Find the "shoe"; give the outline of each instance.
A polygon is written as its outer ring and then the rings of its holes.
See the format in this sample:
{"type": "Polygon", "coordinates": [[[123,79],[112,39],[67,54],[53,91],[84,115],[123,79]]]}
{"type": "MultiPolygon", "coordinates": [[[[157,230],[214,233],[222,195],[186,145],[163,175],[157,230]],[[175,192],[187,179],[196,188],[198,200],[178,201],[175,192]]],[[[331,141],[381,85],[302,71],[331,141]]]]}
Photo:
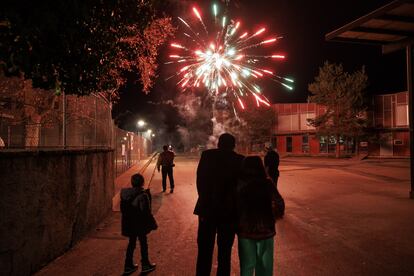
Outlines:
{"type": "Polygon", "coordinates": [[[156,266],[156,264],[154,263],[150,263],[148,264],[142,265],[142,273],[147,273],[155,270],[156,266]]]}
{"type": "Polygon", "coordinates": [[[136,271],[137,271],[138,267],[138,264],[134,264],[133,266],[125,266],[123,275],[128,275],[136,271]]]}
{"type": "Polygon", "coordinates": [[[170,193],[173,193],[174,191],[174,189],[172,189],[171,188],[170,193]]]}

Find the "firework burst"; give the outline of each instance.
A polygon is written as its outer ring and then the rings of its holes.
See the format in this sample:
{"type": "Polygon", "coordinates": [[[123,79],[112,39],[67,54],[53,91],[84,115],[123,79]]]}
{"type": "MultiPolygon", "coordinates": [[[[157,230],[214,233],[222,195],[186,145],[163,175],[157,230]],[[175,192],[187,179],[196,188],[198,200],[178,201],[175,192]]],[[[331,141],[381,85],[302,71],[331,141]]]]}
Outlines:
{"type": "Polygon", "coordinates": [[[243,110],[245,106],[244,101],[246,97],[252,97],[258,106],[262,104],[270,106],[269,100],[263,95],[262,90],[257,83],[260,78],[267,77],[281,84],[288,89],[292,90],[292,80],[277,75],[272,71],[263,67],[262,63],[267,60],[285,60],[285,55],[278,53],[263,55],[258,54],[254,51],[259,47],[277,42],[282,36],[264,36],[266,28],[261,28],[251,34],[241,31],[241,21],[230,20],[225,16],[219,17],[218,6],[213,4],[214,31],[209,31],[203,20],[200,12],[196,7],[192,8],[192,12],[198,22],[199,27],[192,27],[184,18],[178,17],[179,21],[183,24],[185,29],[183,33],[187,38],[188,43],[184,44],[176,42],[170,44],[176,52],[169,56],[171,60],[167,64],[182,64],[178,72],[171,77],[177,76],[179,79],[178,84],[184,89],[191,87],[204,87],[215,97],[227,95],[231,95],[243,110]]]}

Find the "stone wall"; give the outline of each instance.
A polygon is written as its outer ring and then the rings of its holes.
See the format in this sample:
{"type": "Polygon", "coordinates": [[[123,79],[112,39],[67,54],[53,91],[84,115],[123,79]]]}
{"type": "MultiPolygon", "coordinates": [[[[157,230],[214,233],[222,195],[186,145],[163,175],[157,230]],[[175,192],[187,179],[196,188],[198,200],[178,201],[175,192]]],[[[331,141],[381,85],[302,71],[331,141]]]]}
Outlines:
{"type": "Polygon", "coordinates": [[[95,150],[49,151],[0,152],[0,275],[29,275],[63,253],[70,248],[103,219],[111,210],[112,199],[114,191],[114,185],[113,150],[95,150]]]}

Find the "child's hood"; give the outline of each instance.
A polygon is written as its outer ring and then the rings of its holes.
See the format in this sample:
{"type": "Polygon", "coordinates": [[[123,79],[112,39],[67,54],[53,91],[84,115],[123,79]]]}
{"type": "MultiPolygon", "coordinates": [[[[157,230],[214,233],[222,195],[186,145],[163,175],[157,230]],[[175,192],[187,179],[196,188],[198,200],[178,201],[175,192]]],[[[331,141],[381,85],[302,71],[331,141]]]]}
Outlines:
{"type": "Polygon", "coordinates": [[[121,200],[125,200],[128,201],[137,196],[142,190],[142,189],[135,188],[131,187],[133,188],[123,188],[121,191],[121,195],[120,193],[121,200]]]}

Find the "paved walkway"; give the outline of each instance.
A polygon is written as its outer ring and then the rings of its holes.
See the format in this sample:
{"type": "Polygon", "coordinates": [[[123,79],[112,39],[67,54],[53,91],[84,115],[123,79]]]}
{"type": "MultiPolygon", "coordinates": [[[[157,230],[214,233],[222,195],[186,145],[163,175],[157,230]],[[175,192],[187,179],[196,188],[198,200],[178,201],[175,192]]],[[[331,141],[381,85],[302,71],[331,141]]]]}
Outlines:
{"type": "Polygon", "coordinates": [[[113,212],[108,218],[77,245],[62,256],[58,258],[35,275],[71,275],[75,276],[90,275],[121,275],[121,271],[123,267],[123,258],[127,242],[125,238],[120,235],[119,191],[123,188],[130,186],[130,179],[132,175],[138,172],[143,173],[146,180],[146,186],[155,166],[153,161],[143,172],[144,167],[151,158],[147,158],[132,167],[124,173],[115,179],[115,195],[113,199],[113,212]]]}
{"type": "MultiPolygon", "coordinates": [[[[294,276],[304,275],[414,275],[414,200],[408,199],[409,183],[409,160],[386,161],[374,160],[352,162],[344,160],[338,160],[303,158],[287,158],[281,160],[281,177],[279,181],[279,187],[286,200],[286,217],[277,223],[277,233],[275,247],[274,275],[294,276]]],[[[197,249],[196,241],[197,227],[197,217],[192,214],[196,199],[195,172],[198,159],[178,157],[175,170],[176,186],[174,194],[161,193],[161,175],[156,171],[151,187],[153,198],[153,210],[160,229],[149,234],[149,248],[150,258],[157,263],[157,269],[150,275],[194,275],[197,249]]],[[[120,212],[114,212],[109,218],[86,238],[63,256],[53,262],[36,275],[71,275],[75,276],[92,275],[118,275],[122,273],[124,255],[128,240],[120,235],[120,212]]],[[[239,275],[236,239],[233,249],[232,275],[239,275]]],[[[129,175],[123,175],[124,180],[116,180],[122,184],[129,183],[129,175]]],[[[154,167],[149,166],[146,180],[152,173],[154,167]]],[[[128,174],[136,172],[139,168],[133,168],[128,174]]],[[[134,257],[139,261],[139,249],[134,257]]],[[[216,263],[213,264],[213,275],[215,275],[216,263]]]]}

